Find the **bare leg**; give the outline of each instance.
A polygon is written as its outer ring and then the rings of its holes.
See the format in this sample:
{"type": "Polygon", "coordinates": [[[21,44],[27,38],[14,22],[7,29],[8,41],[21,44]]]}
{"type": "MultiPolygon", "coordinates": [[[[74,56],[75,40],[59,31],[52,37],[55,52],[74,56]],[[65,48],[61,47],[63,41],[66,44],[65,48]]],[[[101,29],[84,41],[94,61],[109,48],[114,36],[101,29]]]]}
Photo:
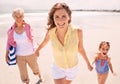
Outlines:
{"type": "Polygon", "coordinates": [[[39,72],[38,76],[41,82],[43,81],[43,80],[40,73],[39,72]]]}
{"type": "Polygon", "coordinates": [[[41,84],[39,83],[43,82],[43,80],[40,74],[40,72],[38,75],[39,79],[36,83],[37,84],[41,84]]]}
{"type": "Polygon", "coordinates": [[[60,79],[54,79],[55,84],[71,84],[71,81],[64,79],[66,78],[62,78],[60,79]]]}
{"type": "Polygon", "coordinates": [[[65,80],[65,84],[71,84],[72,81],[68,80],[65,80]]]}
{"type": "Polygon", "coordinates": [[[57,84],[66,84],[64,83],[65,79],[66,78],[63,78],[59,79],[54,79],[54,83],[57,84]]]}
{"type": "Polygon", "coordinates": [[[105,82],[108,76],[108,73],[104,73],[106,74],[97,74],[98,76],[98,84],[105,84],[105,82]]]}
{"type": "Polygon", "coordinates": [[[28,84],[29,84],[29,80],[28,82],[25,83],[28,84]]]}

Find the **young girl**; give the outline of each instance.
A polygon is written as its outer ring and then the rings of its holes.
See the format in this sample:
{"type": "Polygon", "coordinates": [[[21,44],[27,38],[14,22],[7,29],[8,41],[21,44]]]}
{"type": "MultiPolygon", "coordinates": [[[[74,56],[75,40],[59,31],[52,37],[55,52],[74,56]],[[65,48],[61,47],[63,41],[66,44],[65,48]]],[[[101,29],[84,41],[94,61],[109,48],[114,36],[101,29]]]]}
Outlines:
{"type": "Polygon", "coordinates": [[[108,76],[109,71],[109,67],[110,69],[112,73],[112,74],[116,75],[115,74],[113,70],[112,65],[110,60],[111,60],[109,56],[107,54],[110,48],[110,46],[109,42],[103,41],[102,41],[99,46],[99,53],[97,53],[97,55],[94,60],[93,63],[95,63],[96,68],[95,68],[97,73],[98,79],[98,84],[105,84],[105,82],[108,76]]]}
{"type": "Polygon", "coordinates": [[[85,51],[83,47],[82,30],[78,29],[74,29],[70,24],[71,20],[71,11],[68,6],[64,3],[56,3],[52,8],[49,13],[48,22],[48,31],[45,37],[45,38],[42,43],[41,43],[36,51],[36,55],[39,55],[39,50],[45,46],[48,42],[51,39],[53,50],[54,57],[54,61],[52,65],[52,73],[54,80],[55,84],[70,84],[75,77],[76,77],[78,68],[78,58],[77,53],[79,52],[83,57],[86,62],[87,65],[89,70],[91,71],[92,70],[92,66],[91,66],[87,57],[85,51]]]}

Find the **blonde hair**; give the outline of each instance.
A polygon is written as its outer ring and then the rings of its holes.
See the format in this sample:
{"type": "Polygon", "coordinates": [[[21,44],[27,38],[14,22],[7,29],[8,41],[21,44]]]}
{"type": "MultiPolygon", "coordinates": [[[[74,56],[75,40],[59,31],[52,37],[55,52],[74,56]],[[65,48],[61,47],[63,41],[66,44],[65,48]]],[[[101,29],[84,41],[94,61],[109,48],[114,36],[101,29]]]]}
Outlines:
{"type": "Polygon", "coordinates": [[[24,18],[24,10],[21,8],[15,8],[16,9],[13,9],[12,15],[14,18],[17,14],[21,14],[24,18]]]}

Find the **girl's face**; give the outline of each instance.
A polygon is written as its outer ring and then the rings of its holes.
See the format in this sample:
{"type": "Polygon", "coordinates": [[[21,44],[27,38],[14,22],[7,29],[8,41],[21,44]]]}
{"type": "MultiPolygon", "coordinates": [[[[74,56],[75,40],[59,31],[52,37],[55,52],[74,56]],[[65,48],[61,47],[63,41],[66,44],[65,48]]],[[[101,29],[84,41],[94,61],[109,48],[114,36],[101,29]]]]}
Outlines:
{"type": "Polygon", "coordinates": [[[68,23],[70,19],[69,15],[68,14],[65,9],[58,9],[60,10],[56,10],[53,17],[54,18],[54,22],[57,28],[64,28],[68,27],[68,24],[70,23],[68,23]]]}
{"type": "Polygon", "coordinates": [[[106,44],[105,44],[101,46],[100,51],[103,55],[107,55],[107,54],[109,50],[109,46],[106,44]]]}
{"type": "Polygon", "coordinates": [[[18,13],[14,15],[14,19],[17,24],[22,24],[23,22],[23,18],[24,18],[23,14],[18,13]]]}

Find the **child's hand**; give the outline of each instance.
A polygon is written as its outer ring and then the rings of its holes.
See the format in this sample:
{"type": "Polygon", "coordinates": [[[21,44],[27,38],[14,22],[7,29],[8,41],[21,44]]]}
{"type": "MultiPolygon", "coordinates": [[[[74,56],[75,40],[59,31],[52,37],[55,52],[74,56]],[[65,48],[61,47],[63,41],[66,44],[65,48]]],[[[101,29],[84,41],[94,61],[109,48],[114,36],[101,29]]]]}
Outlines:
{"type": "Polygon", "coordinates": [[[113,72],[113,74],[112,72],[113,76],[117,76],[117,74],[113,72]]]}

